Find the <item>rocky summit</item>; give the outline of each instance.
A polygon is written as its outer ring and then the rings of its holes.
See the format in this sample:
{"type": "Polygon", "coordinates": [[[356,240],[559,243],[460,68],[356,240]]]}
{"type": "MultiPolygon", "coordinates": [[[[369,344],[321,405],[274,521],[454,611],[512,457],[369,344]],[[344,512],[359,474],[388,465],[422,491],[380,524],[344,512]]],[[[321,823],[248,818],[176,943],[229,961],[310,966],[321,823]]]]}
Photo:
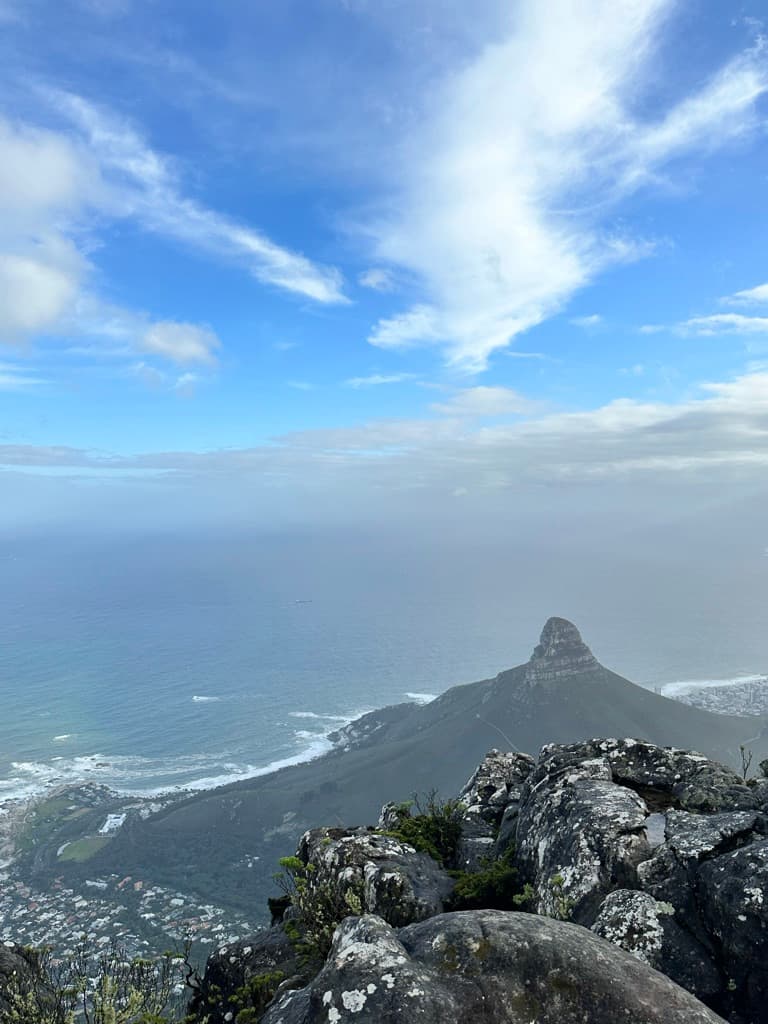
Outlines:
{"type": "Polygon", "coordinates": [[[583,641],[579,632],[575,625],[563,618],[553,617],[547,621],[541,634],[539,643],[534,650],[525,672],[525,680],[528,685],[532,686],[564,679],[574,679],[581,675],[599,669],[599,664],[589,648],[583,641]]]}
{"type": "Polygon", "coordinates": [[[392,1024],[408,1021],[508,1024],[723,1024],[761,1024],[768,1020],[768,965],[763,952],[768,923],[768,788],[762,780],[747,782],[735,772],[700,754],[626,738],[546,745],[536,759],[520,752],[489,751],[454,801],[423,809],[386,804],[375,827],[313,829],[302,838],[291,866],[296,886],[273,928],[213,955],[190,1011],[196,1024],[259,1020],[264,1024],[392,1024]],[[337,914],[322,943],[317,922],[337,914]],[[427,838],[431,854],[416,849],[427,838]]]}

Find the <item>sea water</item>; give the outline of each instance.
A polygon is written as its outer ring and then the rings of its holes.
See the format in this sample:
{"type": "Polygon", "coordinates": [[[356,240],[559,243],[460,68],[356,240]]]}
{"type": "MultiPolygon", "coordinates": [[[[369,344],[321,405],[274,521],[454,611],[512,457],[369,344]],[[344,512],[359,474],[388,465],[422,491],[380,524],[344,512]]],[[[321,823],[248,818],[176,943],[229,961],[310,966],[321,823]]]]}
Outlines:
{"type": "Polygon", "coordinates": [[[4,537],[0,542],[0,801],[34,795],[49,786],[91,779],[125,792],[148,794],[180,788],[207,788],[309,758],[330,749],[327,732],[365,711],[406,700],[426,701],[453,684],[485,678],[527,659],[549,614],[573,618],[602,663],[643,683],[761,673],[768,664],[768,639],[762,625],[762,609],[742,571],[721,583],[716,597],[689,579],[684,590],[672,580],[659,587],[658,577],[638,562],[630,585],[598,572],[585,575],[586,558],[533,550],[527,545],[412,541],[362,532],[201,534],[180,536],[4,537]]]}

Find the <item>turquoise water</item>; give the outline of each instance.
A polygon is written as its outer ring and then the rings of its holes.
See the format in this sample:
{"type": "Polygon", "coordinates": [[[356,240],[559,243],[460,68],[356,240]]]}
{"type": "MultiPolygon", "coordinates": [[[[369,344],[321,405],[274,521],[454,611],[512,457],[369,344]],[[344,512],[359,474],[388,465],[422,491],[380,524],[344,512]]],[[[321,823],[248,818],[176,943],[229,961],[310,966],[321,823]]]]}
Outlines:
{"type": "Polygon", "coordinates": [[[616,567],[597,568],[590,552],[570,553],[494,544],[408,543],[396,537],[326,534],[100,538],[6,538],[0,542],[0,802],[65,780],[92,778],[124,791],[147,793],[176,786],[209,786],[328,750],[327,731],[363,711],[488,676],[528,658],[546,616],[558,613],[574,619],[602,662],[641,682],[763,672],[768,664],[768,641],[763,625],[764,572],[732,558],[714,590],[698,582],[695,571],[659,585],[658,572],[638,553],[621,569],[631,585],[616,586],[616,567]]]}

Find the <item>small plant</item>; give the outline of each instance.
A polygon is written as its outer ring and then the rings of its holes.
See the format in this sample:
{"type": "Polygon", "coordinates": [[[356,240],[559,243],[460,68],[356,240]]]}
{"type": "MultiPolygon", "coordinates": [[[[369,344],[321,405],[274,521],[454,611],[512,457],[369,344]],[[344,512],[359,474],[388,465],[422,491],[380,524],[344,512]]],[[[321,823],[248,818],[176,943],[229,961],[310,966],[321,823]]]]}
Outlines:
{"type": "Polygon", "coordinates": [[[555,874],[551,878],[549,883],[553,906],[553,912],[551,916],[556,919],[565,921],[570,920],[574,905],[574,900],[566,895],[564,890],[565,880],[561,874],[555,874]]]}
{"type": "Polygon", "coordinates": [[[383,833],[412,846],[418,851],[427,853],[443,866],[448,866],[455,862],[457,849],[461,836],[461,821],[464,809],[462,804],[455,800],[442,801],[438,799],[435,791],[431,791],[422,801],[417,795],[412,800],[396,806],[394,812],[397,818],[397,825],[383,833]]]}
{"type": "Polygon", "coordinates": [[[130,957],[115,945],[96,958],[84,943],[70,956],[59,962],[53,962],[50,949],[24,950],[31,971],[25,978],[17,977],[2,993],[9,1006],[3,1024],[120,1024],[169,1024],[174,986],[180,981],[178,961],[184,958],[170,953],[155,961],[130,957]]]}
{"type": "Polygon", "coordinates": [[[518,872],[513,863],[514,850],[510,848],[498,859],[485,858],[481,863],[480,871],[469,871],[453,872],[455,886],[451,901],[451,909],[458,910],[489,909],[508,910],[520,905],[520,896],[517,883],[518,872]]]}
{"type": "Polygon", "coordinates": [[[253,976],[228,999],[233,1008],[235,1024],[255,1024],[261,1017],[274,996],[285,975],[282,971],[277,970],[253,976]]]}
{"type": "Polygon", "coordinates": [[[275,880],[289,899],[295,915],[284,921],[284,928],[303,964],[317,964],[325,959],[330,949],[335,929],[344,918],[362,913],[362,903],[360,895],[349,889],[342,895],[329,881],[318,881],[316,865],[311,862],[305,864],[298,856],[282,857],[279,862],[282,872],[275,875],[275,880]]]}
{"type": "Polygon", "coordinates": [[[744,745],[740,745],[741,765],[741,771],[742,777],[746,782],[749,777],[753,758],[753,751],[744,745]]]}

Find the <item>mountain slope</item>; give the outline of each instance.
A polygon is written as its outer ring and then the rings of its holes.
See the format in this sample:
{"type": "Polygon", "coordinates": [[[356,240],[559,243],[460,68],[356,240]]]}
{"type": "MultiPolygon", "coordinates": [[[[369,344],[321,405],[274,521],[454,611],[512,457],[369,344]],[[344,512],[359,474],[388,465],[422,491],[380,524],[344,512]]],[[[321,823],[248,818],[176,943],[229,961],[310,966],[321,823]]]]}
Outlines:
{"type": "Polygon", "coordinates": [[[271,883],[276,858],[291,850],[300,832],[319,823],[356,824],[374,822],[382,803],[438,787],[442,795],[456,794],[489,747],[513,747],[535,754],[544,743],[577,741],[599,736],[631,736],[658,744],[698,750],[715,759],[739,766],[741,744],[751,744],[756,760],[768,754],[768,739],[762,719],[721,716],[662,697],[636,685],[600,665],[571,623],[555,618],[548,621],[530,661],[490,679],[452,688],[426,706],[405,705],[368,716],[339,735],[346,747],[313,762],[194,796],[126,829],[88,865],[88,870],[111,870],[154,878],[185,878],[189,886],[221,899],[257,907],[271,883]],[[216,863],[216,878],[206,865],[216,863]]]}

